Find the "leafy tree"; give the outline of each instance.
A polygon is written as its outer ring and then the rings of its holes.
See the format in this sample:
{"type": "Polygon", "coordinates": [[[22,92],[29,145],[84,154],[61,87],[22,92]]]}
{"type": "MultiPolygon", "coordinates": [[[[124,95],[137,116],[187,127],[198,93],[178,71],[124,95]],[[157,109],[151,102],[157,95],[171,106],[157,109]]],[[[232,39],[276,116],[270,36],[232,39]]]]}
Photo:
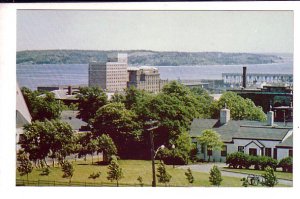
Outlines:
{"type": "Polygon", "coordinates": [[[107,174],[108,174],[107,179],[111,181],[115,181],[117,182],[117,186],[119,186],[119,180],[123,178],[123,173],[122,168],[120,168],[119,164],[116,157],[114,156],[113,156],[111,161],[108,167],[108,171],[109,170],[107,174]]]}
{"type": "Polygon", "coordinates": [[[278,167],[282,167],[282,169],[284,172],[289,171],[287,172],[292,172],[293,168],[293,158],[291,157],[287,157],[282,159],[281,159],[278,164],[278,167]]]}
{"type": "Polygon", "coordinates": [[[91,139],[93,139],[91,133],[87,133],[85,134],[81,134],[77,136],[78,152],[78,156],[79,158],[84,157],[84,158],[86,162],[86,156],[91,153],[90,152],[88,149],[88,144],[89,144],[91,139]]]}
{"type": "Polygon", "coordinates": [[[103,134],[101,136],[97,138],[98,144],[98,152],[102,152],[103,154],[103,160],[104,162],[108,162],[110,161],[112,156],[117,154],[117,149],[113,141],[110,137],[109,135],[103,134]]]}
{"type": "Polygon", "coordinates": [[[262,174],[262,176],[265,180],[262,183],[263,186],[274,187],[278,182],[277,178],[274,172],[274,169],[268,166],[265,170],[265,173],[262,174]]]}
{"type": "Polygon", "coordinates": [[[44,176],[48,176],[50,173],[50,169],[47,167],[43,169],[41,174],[40,175],[44,176]]]}
{"type": "Polygon", "coordinates": [[[92,122],[94,136],[98,136],[104,134],[109,135],[113,140],[117,147],[118,152],[121,157],[129,157],[136,152],[135,146],[136,147],[140,140],[141,133],[141,129],[140,124],[136,122],[137,118],[136,114],[132,111],[125,108],[124,104],[120,103],[111,103],[102,107],[98,110],[94,119],[92,122]]]}
{"type": "Polygon", "coordinates": [[[59,118],[62,110],[66,107],[65,106],[55,99],[54,94],[49,92],[31,91],[31,90],[25,87],[24,86],[21,90],[24,97],[26,103],[31,114],[33,121],[37,120],[42,121],[46,119],[50,120],[59,118]]]}
{"type": "Polygon", "coordinates": [[[124,95],[119,93],[115,93],[114,96],[113,94],[110,101],[113,102],[118,102],[123,103],[125,100],[125,96],[124,95]]]}
{"type": "Polygon", "coordinates": [[[194,178],[192,172],[190,168],[189,167],[186,173],[185,171],[186,178],[188,181],[188,182],[192,184],[194,182],[194,178]]]}
{"type": "MultiPolygon", "coordinates": [[[[221,150],[222,145],[223,147],[223,142],[221,141],[220,134],[210,129],[207,129],[202,132],[202,133],[198,138],[199,143],[204,146],[208,147],[208,146],[212,148],[212,150],[221,150]]],[[[209,161],[210,159],[210,154],[209,156],[209,161]]]]}
{"type": "Polygon", "coordinates": [[[220,186],[221,183],[223,179],[222,178],[221,173],[217,166],[214,165],[212,169],[210,171],[210,175],[209,180],[211,184],[216,186],[220,186]]]}
{"type": "Polygon", "coordinates": [[[234,120],[241,120],[245,119],[250,120],[255,120],[264,121],[266,120],[266,116],[261,107],[256,107],[254,103],[254,102],[249,99],[245,99],[233,92],[225,92],[218,101],[214,101],[211,105],[210,110],[212,119],[213,118],[219,118],[219,115],[220,109],[224,108],[225,104],[230,111],[231,118],[234,120]]]}
{"type": "Polygon", "coordinates": [[[98,150],[98,141],[95,139],[90,139],[89,142],[86,147],[87,151],[92,157],[92,165],[93,163],[93,157],[94,153],[98,150]]]}
{"type": "Polygon", "coordinates": [[[142,188],[144,184],[143,182],[143,179],[140,175],[137,179],[137,180],[139,183],[142,188]]]}
{"type": "Polygon", "coordinates": [[[20,150],[17,155],[17,159],[18,163],[17,169],[21,176],[26,175],[27,177],[27,182],[28,180],[28,174],[32,172],[33,168],[31,161],[30,161],[28,156],[27,155],[24,151],[20,150]]]}
{"type": "Polygon", "coordinates": [[[169,183],[172,177],[166,170],[165,166],[163,162],[160,162],[160,163],[157,169],[158,174],[155,175],[158,177],[158,182],[163,183],[164,183],[166,187],[167,183],[169,183]]]}
{"type": "Polygon", "coordinates": [[[74,173],[74,169],[72,164],[66,160],[62,163],[62,168],[63,176],[61,177],[65,178],[69,178],[69,183],[71,183],[71,178],[72,178],[74,173]]]}
{"type": "Polygon", "coordinates": [[[88,123],[90,119],[95,117],[96,111],[101,107],[107,104],[107,96],[100,87],[83,87],[79,89],[79,93],[77,94],[78,102],[79,117],[84,121],[88,123]]]}

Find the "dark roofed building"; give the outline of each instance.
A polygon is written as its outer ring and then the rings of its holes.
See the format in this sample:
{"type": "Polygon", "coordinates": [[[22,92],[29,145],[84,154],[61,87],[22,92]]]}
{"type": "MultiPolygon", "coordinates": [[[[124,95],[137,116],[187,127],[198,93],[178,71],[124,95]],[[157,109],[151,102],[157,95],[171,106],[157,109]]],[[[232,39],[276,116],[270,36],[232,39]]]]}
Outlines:
{"type": "Polygon", "coordinates": [[[61,115],[61,119],[62,121],[67,123],[71,126],[73,130],[77,132],[84,131],[88,131],[88,124],[77,117],[79,112],[80,111],[74,111],[68,110],[66,111],[62,111],[61,115]]]}

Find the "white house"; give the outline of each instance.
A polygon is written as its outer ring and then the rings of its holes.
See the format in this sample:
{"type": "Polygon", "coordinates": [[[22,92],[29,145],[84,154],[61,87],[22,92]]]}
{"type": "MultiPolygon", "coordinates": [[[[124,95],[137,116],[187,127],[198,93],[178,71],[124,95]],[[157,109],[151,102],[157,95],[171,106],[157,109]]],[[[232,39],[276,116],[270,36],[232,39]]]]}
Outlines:
{"type": "Polygon", "coordinates": [[[199,158],[207,161],[210,156],[210,161],[225,162],[227,154],[239,151],[253,155],[263,155],[272,157],[275,159],[280,160],[293,154],[293,130],[292,123],[274,123],[274,115],[271,110],[268,114],[268,121],[264,123],[265,122],[242,120],[230,120],[230,109],[222,109],[220,112],[220,120],[216,119],[194,119],[191,125],[190,135],[193,143],[197,145],[198,151],[197,155],[199,158]],[[211,129],[219,133],[224,144],[224,145],[221,151],[212,151],[210,147],[202,146],[198,143],[197,138],[202,134],[202,130],[211,129]]]}

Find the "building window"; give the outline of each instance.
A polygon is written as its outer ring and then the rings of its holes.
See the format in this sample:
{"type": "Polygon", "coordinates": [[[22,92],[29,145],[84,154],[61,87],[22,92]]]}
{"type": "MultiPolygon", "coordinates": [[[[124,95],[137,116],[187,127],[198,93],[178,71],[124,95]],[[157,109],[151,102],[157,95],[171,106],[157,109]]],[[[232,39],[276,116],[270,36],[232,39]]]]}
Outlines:
{"type": "Polygon", "coordinates": [[[211,146],[207,146],[207,154],[208,156],[212,156],[212,147],[211,146]]]}
{"type": "Polygon", "coordinates": [[[201,153],[205,153],[205,149],[204,145],[201,145],[201,153]]]}
{"type": "Polygon", "coordinates": [[[225,145],[222,146],[221,155],[222,157],[226,157],[227,155],[227,146],[225,145]]]}
{"type": "Polygon", "coordinates": [[[291,148],[289,151],[289,157],[293,157],[293,150],[291,148]]]}
{"type": "Polygon", "coordinates": [[[271,153],[271,148],[265,148],[265,156],[271,157],[272,156],[271,153]]]}
{"type": "Polygon", "coordinates": [[[238,146],[238,152],[240,152],[244,153],[244,146],[238,146]]]}
{"type": "Polygon", "coordinates": [[[256,156],[257,156],[257,149],[255,148],[249,148],[249,155],[256,156]]]}

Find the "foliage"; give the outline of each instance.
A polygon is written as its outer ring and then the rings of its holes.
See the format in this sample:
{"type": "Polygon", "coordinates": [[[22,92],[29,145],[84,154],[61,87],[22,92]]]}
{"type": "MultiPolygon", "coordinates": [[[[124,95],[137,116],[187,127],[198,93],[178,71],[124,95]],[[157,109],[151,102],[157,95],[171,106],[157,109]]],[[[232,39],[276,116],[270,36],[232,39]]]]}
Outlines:
{"type": "Polygon", "coordinates": [[[24,151],[20,150],[17,155],[17,159],[18,163],[17,169],[21,176],[26,175],[27,177],[27,182],[28,180],[28,174],[32,172],[33,168],[31,161],[30,161],[28,156],[27,155],[24,151]]]}
{"type": "Polygon", "coordinates": [[[44,176],[48,176],[50,173],[50,169],[47,167],[43,169],[41,174],[40,175],[44,176]]]}
{"type": "Polygon", "coordinates": [[[115,93],[114,96],[113,94],[110,101],[113,102],[118,102],[123,103],[125,100],[125,96],[124,95],[119,93],[115,93]]]}
{"type": "MultiPolygon", "coordinates": [[[[199,143],[203,146],[208,146],[212,148],[212,150],[221,150],[222,145],[223,147],[223,142],[221,141],[220,134],[219,134],[215,131],[211,129],[205,129],[207,130],[203,130],[202,133],[198,138],[199,143]]],[[[210,154],[209,156],[209,161],[210,159],[210,154]]]]}
{"type": "Polygon", "coordinates": [[[63,178],[69,178],[69,183],[71,182],[71,178],[72,178],[74,173],[74,169],[72,164],[66,160],[62,163],[61,167],[62,165],[63,178]]]}
{"type": "Polygon", "coordinates": [[[109,170],[107,174],[108,174],[107,179],[111,181],[115,181],[117,182],[117,186],[119,186],[118,182],[120,182],[118,181],[124,177],[123,174],[122,168],[120,167],[116,157],[114,156],[113,156],[111,161],[108,167],[108,171],[109,170]]]}
{"type": "Polygon", "coordinates": [[[210,171],[210,175],[209,180],[211,184],[216,186],[220,186],[223,179],[222,178],[221,173],[217,166],[214,165],[212,169],[210,171]]]}
{"type": "MultiPolygon", "coordinates": [[[[181,66],[185,65],[189,66],[194,65],[213,65],[228,64],[232,65],[243,64],[261,64],[281,62],[282,58],[278,56],[273,55],[246,53],[235,53],[213,52],[164,52],[160,51],[138,50],[128,50],[123,52],[128,54],[130,56],[129,63],[131,65],[174,66],[181,66]]],[[[35,50],[33,51],[21,51],[17,52],[17,64],[85,64],[90,62],[91,60],[96,61],[103,61],[107,59],[108,54],[120,52],[118,51],[106,51],[84,50],[35,50]]]]}
{"type": "Polygon", "coordinates": [[[24,133],[22,137],[19,142],[24,151],[29,154],[29,159],[35,161],[40,160],[44,160],[48,156],[54,158],[58,158],[59,157],[63,158],[67,155],[71,153],[69,150],[69,146],[72,145],[73,137],[73,133],[72,129],[69,124],[58,120],[46,120],[42,122],[37,121],[30,124],[24,126],[24,133]]]}
{"type": "Polygon", "coordinates": [[[91,174],[90,175],[88,178],[93,179],[95,182],[95,179],[100,177],[101,173],[101,172],[94,173],[94,172],[91,174]]]}
{"type": "Polygon", "coordinates": [[[137,180],[139,183],[142,188],[144,184],[143,182],[143,179],[140,175],[137,179],[137,180]]]}
{"type": "Polygon", "coordinates": [[[106,134],[110,136],[116,145],[120,156],[123,157],[130,157],[136,153],[136,148],[135,148],[138,144],[140,140],[141,133],[141,129],[140,124],[136,122],[137,118],[136,114],[132,111],[125,108],[124,104],[120,103],[111,103],[102,107],[98,110],[94,119],[92,123],[94,136],[99,136],[103,134],[106,134]]]}
{"type": "Polygon", "coordinates": [[[94,139],[90,139],[86,146],[86,149],[89,155],[90,154],[92,157],[92,165],[93,163],[93,155],[97,150],[98,152],[98,140],[94,139]]]}
{"type": "Polygon", "coordinates": [[[287,172],[292,172],[293,170],[293,158],[291,157],[288,157],[281,159],[279,163],[278,162],[278,167],[282,167],[282,169],[284,172],[289,171],[287,172]]]}
{"type": "Polygon", "coordinates": [[[266,166],[265,173],[261,176],[265,179],[264,180],[262,183],[263,186],[274,187],[278,182],[277,178],[274,172],[274,169],[268,166],[267,168],[266,166]]]}
{"type": "Polygon", "coordinates": [[[266,120],[266,116],[261,107],[256,107],[254,103],[254,102],[249,99],[245,99],[233,92],[225,92],[218,101],[216,101],[212,102],[210,109],[212,119],[213,118],[219,118],[219,115],[220,109],[224,108],[224,107],[226,103],[227,108],[230,109],[230,115],[231,119],[236,120],[241,120],[245,119],[250,120],[255,120],[264,121],[266,120]]]}
{"type": "Polygon", "coordinates": [[[61,111],[66,107],[64,105],[59,103],[55,98],[53,93],[47,92],[43,93],[39,91],[32,91],[28,88],[24,87],[21,90],[30,113],[32,117],[32,120],[37,120],[42,121],[48,119],[48,120],[60,118],[61,111]]]}
{"type": "Polygon", "coordinates": [[[80,88],[78,93],[76,97],[78,98],[78,105],[79,115],[78,115],[83,121],[87,122],[91,119],[95,117],[97,110],[106,104],[107,104],[107,96],[100,87],[83,87],[81,88],[80,88]]]}
{"type": "Polygon", "coordinates": [[[185,172],[186,178],[188,181],[188,182],[192,184],[194,182],[194,178],[192,172],[190,168],[189,169],[188,167],[187,172],[185,172]]]}
{"type": "Polygon", "coordinates": [[[158,182],[163,183],[164,183],[166,187],[167,183],[169,183],[172,177],[166,170],[165,166],[163,162],[161,162],[158,167],[157,170],[158,174],[155,175],[158,177],[158,182]]]}
{"type": "Polygon", "coordinates": [[[101,136],[97,138],[98,144],[98,152],[103,152],[103,161],[106,162],[110,162],[113,155],[117,155],[117,149],[113,141],[109,135],[103,134],[101,136]]]}

